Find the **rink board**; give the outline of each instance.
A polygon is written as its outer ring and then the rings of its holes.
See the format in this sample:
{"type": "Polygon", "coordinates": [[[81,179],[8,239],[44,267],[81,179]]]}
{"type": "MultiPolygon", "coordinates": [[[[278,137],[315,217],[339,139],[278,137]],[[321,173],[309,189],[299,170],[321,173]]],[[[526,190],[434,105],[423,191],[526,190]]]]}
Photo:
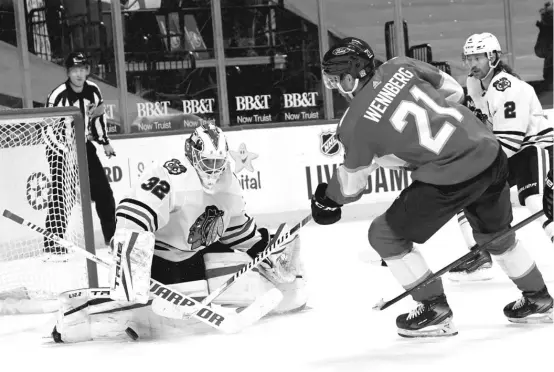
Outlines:
{"type": "MultiPolygon", "coordinates": [[[[319,182],[328,182],[337,166],[341,163],[344,155],[343,149],[334,136],[336,124],[235,130],[225,132],[228,140],[232,167],[243,187],[248,210],[252,215],[288,215],[309,210],[309,201],[319,182]]],[[[112,186],[116,201],[121,200],[131,187],[136,185],[143,170],[154,162],[164,162],[174,157],[182,156],[186,134],[120,139],[112,142],[118,155],[108,160],[100,149],[98,152],[112,186]]],[[[361,199],[355,204],[358,209],[368,205],[387,204],[395,199],[401,190],[405,188],[410,182],[409,172],[402,170],[378,169],[369,176],[367,189],[361,199]]],[[[545,110],[550,115],[552,119],[552,110],[545,110]]]]}
{"type": "MultiPolygon", "coordinates": [[[[248,209],[250,214],[281,214],[309,208],[309,201],[319,183],[329,181],[338,165],[343,161],[343,149],[334,135],[336,124],[230,131],[226,133],[229,145],[231,166],[243,188],[248,209]]],[[[114,191],[116,201],[121,200],[130,187],[136,185],[145,167],[149,166],[155,161],[162,163],[175,157],[182,157],[184,150],[184,139],[189,135],[175,135],[171,136],[113,140],[117,156],[111,159],[101,158],[114,191]]],[[[403,188],[409,184],[410,178],[408,172],[401,170],[380,169],[369,176],[367,189],[358,204],[367,204],[393,200],[403,188]]]]}

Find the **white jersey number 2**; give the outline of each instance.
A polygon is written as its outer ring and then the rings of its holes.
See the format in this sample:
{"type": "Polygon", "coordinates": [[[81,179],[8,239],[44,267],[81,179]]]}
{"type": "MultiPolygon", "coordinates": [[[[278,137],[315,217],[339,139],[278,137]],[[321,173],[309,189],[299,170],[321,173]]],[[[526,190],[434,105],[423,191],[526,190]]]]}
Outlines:
{"type": "MultiPolygon", "coordinates": [[[[393,126],[398,132],[402,133],[407,123],[406,117],[411,114],[414,118],[418,133],[419,141],[420,145],[438,155],[444,147],[446,143],[457,128],[446,120],[434,138],[432,134],[427,110],[415,103],[410,101],[402,101],[391,116],[390,121],[393,126]]],[[[464,115],[454,108],[450,107],[441,107],[430,97],[424,92],[416,86],[413,86],[409,91],[416,101],[421,101],[429,108],[438,114],[451,116],[456,120],[461,122],[464,115]]]]}

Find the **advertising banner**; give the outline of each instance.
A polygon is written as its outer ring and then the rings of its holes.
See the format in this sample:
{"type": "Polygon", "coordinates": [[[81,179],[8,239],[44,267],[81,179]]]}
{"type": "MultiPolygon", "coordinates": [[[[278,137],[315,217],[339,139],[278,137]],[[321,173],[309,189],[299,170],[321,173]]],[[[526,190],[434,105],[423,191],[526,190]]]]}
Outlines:
{"type": "MultiPolygon", "coordinates": [[[[255,214],[275,214],[309,208],[310,199],[318,183],[328,182],[343,159],[343,150],[334,133],[336,125],[323,125],[256,129],[226,132],[229,148],[230,164],[243,189],[249,212],[255,214]]],[[[170,135],[172,136],[114,140],[113,145],[117,153],[117,157],[101,159],[111,183],[117,201],[121,199],[130,187],[134,186],[145,167],[156,161],[162,162],[176,156],[182,156],[184,149],[184,141],[187,135],[170,135]]],[[[391,201],[411,182],[408,172],[400,170],[379,169],[369,176],[367,188],[359,203],[369,204],[377,202],[391,201]]]]}
{"type": "Polygon", "coordinates": [[[134,119],[131,125],[131,133],[171,131],[194,127],[198,125],[197,120],[191,115],[197,115],[207,122],[211,122],[215,124],[216,113],[216,102],[215,98],[206,98],[202,99],[198,99],[182,100],[182,113],[170,108],[170,101],[161,101],[142,103],[137,103],[137,115],[134,119]]]}
{"type": "Polygon", "coordinates": [[[282,110],[284,114],[283,121],[293,121],[316,120],[321,119],[322,111],[322,101],[319,96],[319,92],[313,91],[314,92],[291,93],[282,93],[282,110]]]}
{"type": "Polygon", "coordinates": [[[274,121],[274,120],[270,111],[271,107],[271,102],[272,94],[260,94],[258,95],[247,95],[235,96],[233,101],[230,102],[232,116],[235,116],[230,119],[240,125],[243,124],[247,124],[268,123],[274,121]]]}

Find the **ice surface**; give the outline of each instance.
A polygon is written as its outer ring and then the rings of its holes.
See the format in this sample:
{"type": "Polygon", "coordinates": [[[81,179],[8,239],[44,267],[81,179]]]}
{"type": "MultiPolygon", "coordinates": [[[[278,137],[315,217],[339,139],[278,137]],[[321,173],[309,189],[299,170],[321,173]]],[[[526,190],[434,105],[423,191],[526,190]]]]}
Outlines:
{"type": "MultiPolygon", "coordinates": [[[[42,337],[50,332],[54,323],[54,315],[10,316],[0,317],[0,348],[2,355],[2,370],[45,371],[197,371],[385,371],[486,371],[551,370],[554,339],[554,325],[517,325],[509,323],[503,316],[502,309],[509,302],[519,298],[520,293],[495,265],[496,275],[492,281],[462,284],[444,281],[459,335],[451,338],[422,340],[404,339],[396,334],[395,319],[398,314],[411,310],[414,306],[412,299],[406,299],[381,312],[371,311],[372,306],[381,298],[390,299],[402,290],[386,268],[372,266],[359,260],[359,253],[367,247],[367,232],[369,221],[358,220],[324,227],[313,224],[302,230],[303,253],[310,284],[311,296],[308,304],[310,309],[300,313],[268,318],[239,334],[225,335],[214,332],[199,335],[177,336],[162,340],[118,342],[92,342],[69,345],[46,344],[42,337]]],[[[421,249],[432,269],[437,270],[466,252],[461,234],[452,220],[421,249]]],[[[536,260],[548,284],[554,289],[554,249],[536,222],[522,229],[519,236],[536,260]]],[[[515,215],[516,223],[529,215],[518,209],[515,215]]]]}

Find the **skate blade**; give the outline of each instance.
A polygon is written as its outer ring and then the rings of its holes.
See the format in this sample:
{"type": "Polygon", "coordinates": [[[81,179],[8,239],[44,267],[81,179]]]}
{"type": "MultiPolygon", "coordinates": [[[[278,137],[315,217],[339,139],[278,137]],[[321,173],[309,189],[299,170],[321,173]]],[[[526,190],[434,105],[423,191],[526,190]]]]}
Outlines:
{"type": "Polygon", "coordinates": [[[518,324],[550,324],[554,323],[554,317],[553,310],[552,308],[545,313],[537,314],[533,314],[523,318],[507,318],[510,322],[518,324]]]}
{"type": "Polygon", "coordinates": [[[47,253],[42,257],[42,261],[45,263],[50,263],[54,264],[65,263],[73,260],[76,256],[74,253],[69,253],[57,254],[47,253]]]}
{"type": "Polygon", "coordinates": [[[401,337],[410,338],[429,338],[450,337],[459,334],[451,318],[449,318],[441,323],[436,325],[429,326],[419,330],[410,330],[402,329],[398,328],[398,333],[401,337]]]}
{"type": "Polygon", "coordinates": [[[490,268],[483,268],[475,271],[471,273],[461,272],[450,272],[448,276],[449,280],[455,282],[466,282],[481,281],[485,281],[490,280],[494,278],[494,275],[490,268]]]}

